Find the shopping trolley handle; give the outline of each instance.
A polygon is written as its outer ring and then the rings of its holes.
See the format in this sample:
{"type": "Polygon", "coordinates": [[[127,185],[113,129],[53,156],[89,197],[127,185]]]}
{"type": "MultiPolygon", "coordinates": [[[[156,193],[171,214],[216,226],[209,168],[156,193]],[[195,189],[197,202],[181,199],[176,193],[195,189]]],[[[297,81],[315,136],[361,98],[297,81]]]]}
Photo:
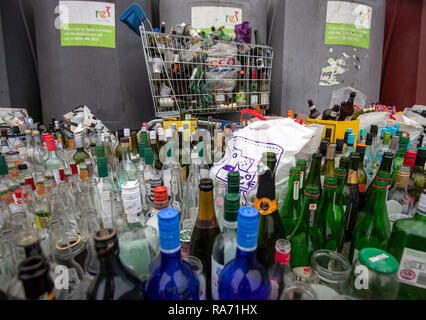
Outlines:
{"type": "Polygon", "coordinates": [[[139,36],[140,36],[140,32],[139,28],[144,22],[147,18],[147,16],[142,8],[139,4],[134,3],[127,8],[120,17],[120,21],[121,21],[129,26],[128,27],[132,30],[139,36]]]}

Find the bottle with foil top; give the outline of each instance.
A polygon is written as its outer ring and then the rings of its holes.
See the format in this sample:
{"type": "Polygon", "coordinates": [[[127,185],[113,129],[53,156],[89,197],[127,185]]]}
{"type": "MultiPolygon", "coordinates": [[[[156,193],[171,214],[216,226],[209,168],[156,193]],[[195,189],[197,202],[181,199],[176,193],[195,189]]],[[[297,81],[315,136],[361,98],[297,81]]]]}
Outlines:
{"type": "Polygon", "coordinates": [[[333,177],[335,172],[335,160],[336,144],[329,144],[327,147],[326,155],[326,159],[321,170],[324,175],[324,177],[333,177]]]}

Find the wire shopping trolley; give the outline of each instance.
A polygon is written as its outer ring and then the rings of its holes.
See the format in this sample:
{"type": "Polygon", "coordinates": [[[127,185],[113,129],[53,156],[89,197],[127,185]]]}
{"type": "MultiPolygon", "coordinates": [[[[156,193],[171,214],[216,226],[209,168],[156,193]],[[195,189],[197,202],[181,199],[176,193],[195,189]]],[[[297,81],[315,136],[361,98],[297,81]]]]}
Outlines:
{"type": "Polygon", "coordinates": [[[152,31],[152,27],[141,7],[134,4],[123,13],[120,19],[141,37],[150,87],[156,116],[161,118],[179,116],[183,113],[198,114],[211,114],[235,112],[250,108],[259,107],[263,109],[268,109],[270,104],[270,90],[273,56],[273,48],[261,45],[248,44],[240,42],[219,40],[197,32],[184,24],[177,25],[170,34],[156,30],[152,31]],[[151,31],[145,29],[145,20],[151,31]]]}

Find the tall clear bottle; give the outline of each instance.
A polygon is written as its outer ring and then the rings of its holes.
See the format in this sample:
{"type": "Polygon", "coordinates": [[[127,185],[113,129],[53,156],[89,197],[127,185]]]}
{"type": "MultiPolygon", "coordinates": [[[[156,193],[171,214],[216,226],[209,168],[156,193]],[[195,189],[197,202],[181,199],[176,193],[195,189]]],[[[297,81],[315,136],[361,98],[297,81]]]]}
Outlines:
{"type": "Polygon", "coordinates": [[[137,172],[138,172],[137,168],[130,158],[129,143],[129,139],[126,137],[120,139],[122,159],[118,166],[117,170],[118,186],[121,191],[122,189],[122,184],[128,181],[137,181],[138,177],[137,172]]]}
{"type": "Polygon", "coordinates": [[[57,156],[56,151],[56,147],[54,139],[52,135],[48,135],[47,137],[46,135],[46,143],[47,149],[49,156],[44,165],[45,165],[45,170],[52,173],[54,177],[56,185],[60,183],[60,176],[59,171],[60,169],[65,167],[65,164],[63,160],[57,156]]]}
{"type": "Polygon", "coordinates": [[[225,210],[223,231],[217,236],[214,242],[212,251],[211,284],[211,292],[213,300],[218,300],[219,298],[218,284],[220,275],[225,265],[230,261],[235,258],[237,243],[237,217],[240,204],[240,198],[238,194],[232,193],[226,194],[224,199],[225,205],[225,210]]]}

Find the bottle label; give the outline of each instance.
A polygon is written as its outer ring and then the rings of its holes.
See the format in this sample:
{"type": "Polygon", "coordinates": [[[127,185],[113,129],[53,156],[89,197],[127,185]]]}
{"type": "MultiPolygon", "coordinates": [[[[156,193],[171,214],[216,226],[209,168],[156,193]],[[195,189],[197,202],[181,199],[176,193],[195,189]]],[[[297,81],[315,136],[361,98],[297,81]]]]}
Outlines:
{"type": "Polygon", "coordinates": [[[299,198],[299,187],[300,189],[299,184],[300,186],[299,181],[295,181],[294,183],[293,190],[293,198],[294,200],[298,200],[299,198]]]}
{"type": "Polygon", "coordinates": [[[296,267],[292,269],[295,274],[297,282],[298,281],[306,282],[309,280],[311,272],[311,268],[307,266],[303,267],[296,267]]]}
{"type": "Polygon", "coordinates": [[[102,213],[102,219],[104,226],[104,228],[111,228],[113,227],[112,223],[111,208],[111,203],[110,192],[106,191],[102,191],[100,195],[102,208],[103,212],[102,213]]]}
{"type": "Polygon", "coordinates": [[[257,105],[258,103],[258,95],[256,94],[251,94],[250,99],[250,104],[253,105],[257,105]]]}
{"type": "Polygon", "coordinates": [[[261,95],[261,104],[264,105],[269,104],[269,92],[262,92],[261,95]]]}
{"type": "Polygon", "coordinates": [[[123,207],[127,217],[129,223],[134,223],[139,221],[138,214],[142,211],[142,207],[140,193],[138,187],[138,191],[133,193],[129,194],[122,193],[122,197],[123,207]]]}
{"type": "Polygon", "coordinates": [[[219,300],[218,283],[220,274],[222,271],[224,267],[224,265],[218,263],[212,256],[211,261],[212,261],[211,272],[211,290],[212,298],[215,300],[219,300]]]}
{"type": "Polygon", "coordinates": [[[310,204],[309,207],[309,227],[313,227],[315,219],[315,213],[317,208],[317,204],[310,204]]]}
{"type": "Polygon", "coordinates": [[[80,178],[83,182],[84,181],[89,179],[89,172],[87,168],[80,168],[80,178]]]}
{"type": "Polygon", "coordinates": [[[366,189],[366,184],[359,184],[359,192],[361,193],[365,193],[366,189]]]}
{"type": "Polygon", "coordinates": [[[35,213],[36,219],[36,225],[38,229],[47,229],[47,224],[49,220],[49,212],[47,211],[39,211],[35,213]]]}
{"type": "Polygon", "coordinates": [[[412,249],[408,248],[404,248],[403,254],[399,265],[398,276],[400,282],[413,286],[420,288],[426,289],[426,252],[412,249]]]}
{"type": "Polygon", "coordinates": [[[61,182],[59,170],[58,169],[54,169],[53,171],[52,169],[52,173],[56,184],[57,185],[61,182]]]}
{"type": "Polygon", "coordinates": [[[254,207],[258,210],[260,214],[264,215],[268,215],[272,213],[277,210],[277,201],[276,199],[272,200],[265,198],[260,199],[256,198],[254,201],[253,206],[254,207]]]}
{"type": "Polygon", "coordinates": [[[303,187],[304,176],[304,172],[302,171],[299,173],[301,174],[300,179],[300,189],[304,188],[303,187]]]}
{"type": "Polygon", "coordinates": [[[67,145],[69,149],[73,149],[74,147],[74,140],[72,139],[68,139],[67,141],[67,145]]]}

